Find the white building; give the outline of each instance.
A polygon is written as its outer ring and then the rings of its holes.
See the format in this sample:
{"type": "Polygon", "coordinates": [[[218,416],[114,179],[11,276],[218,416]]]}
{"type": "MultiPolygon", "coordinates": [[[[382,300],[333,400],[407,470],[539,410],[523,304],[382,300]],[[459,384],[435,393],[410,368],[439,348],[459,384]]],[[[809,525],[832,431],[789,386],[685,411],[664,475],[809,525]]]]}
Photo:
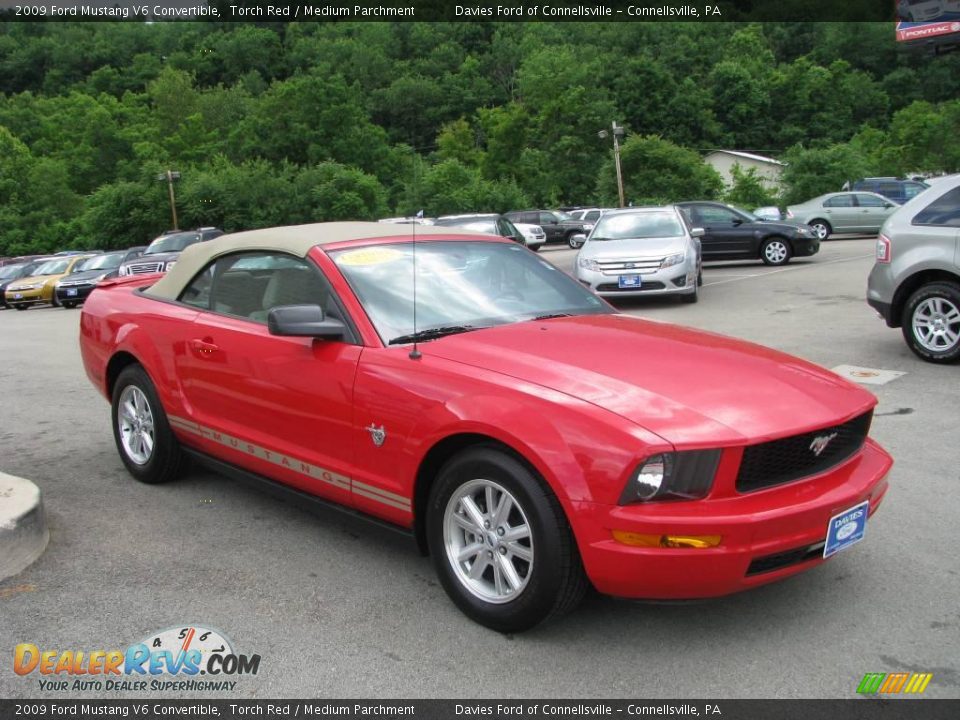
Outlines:
{"type": "Polygon", "coordinates": [[[779,192],[780,186],[780,178],[784,163],[769,157],[745,152],[728,150],[712,150],[704,158],[704,162],[712,166],[719,173],[727,187],[732,186],[732,167],[738,163],[743,171],[753,167],[758,177],[762,180],[768,189],[779,192]]]}

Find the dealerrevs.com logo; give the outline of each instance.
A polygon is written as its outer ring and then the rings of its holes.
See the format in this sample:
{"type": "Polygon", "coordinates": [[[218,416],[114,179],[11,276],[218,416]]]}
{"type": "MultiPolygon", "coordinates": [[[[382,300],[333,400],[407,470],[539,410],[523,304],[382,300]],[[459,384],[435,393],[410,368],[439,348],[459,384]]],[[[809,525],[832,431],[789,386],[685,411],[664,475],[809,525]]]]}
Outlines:
{"type": "Polygon", "coordinates": [[[198,625],[186,625],[159,630],[124,650],[44,650],[31,643],[20,643],[14,649],[14,672],[21,676],[38,675],[39,690],[53,692],[82,691],[227,691],[234,691],[238,683],[236,676],[258,674],[261,658],[259,654],[246,655],[236,653],[230,640],[218,631],[198,625]]]}

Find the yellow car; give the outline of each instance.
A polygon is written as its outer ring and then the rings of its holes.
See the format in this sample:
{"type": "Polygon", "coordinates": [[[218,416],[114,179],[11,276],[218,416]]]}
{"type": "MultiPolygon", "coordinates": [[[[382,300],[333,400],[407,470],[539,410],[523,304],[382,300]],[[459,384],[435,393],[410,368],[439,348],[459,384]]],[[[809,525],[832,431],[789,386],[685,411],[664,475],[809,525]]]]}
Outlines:
{"type": "Polygon", "coordinates": [[[56,257],[49,259],[36,269],[34,275],[16,280],[7,286],[4,297],[7,305],[18,310],[26,310],[30,305],[47,303],[57,305],[54,289],[57,281],[69,273],[77,266],[92,255],[91,254],[56,257]]]}

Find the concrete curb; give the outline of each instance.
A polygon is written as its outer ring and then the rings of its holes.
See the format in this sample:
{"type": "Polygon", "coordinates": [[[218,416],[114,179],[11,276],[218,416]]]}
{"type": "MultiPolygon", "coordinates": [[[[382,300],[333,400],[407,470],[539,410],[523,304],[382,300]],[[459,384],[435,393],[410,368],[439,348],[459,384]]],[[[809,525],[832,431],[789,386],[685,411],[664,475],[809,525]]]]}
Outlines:
{"type": "Polygon", "coordinates": [[[27,480],[0,472],[0,581],[19,573],[40,557],[46,548],[49,538],[40,490],[35,484],[27,480]]]}

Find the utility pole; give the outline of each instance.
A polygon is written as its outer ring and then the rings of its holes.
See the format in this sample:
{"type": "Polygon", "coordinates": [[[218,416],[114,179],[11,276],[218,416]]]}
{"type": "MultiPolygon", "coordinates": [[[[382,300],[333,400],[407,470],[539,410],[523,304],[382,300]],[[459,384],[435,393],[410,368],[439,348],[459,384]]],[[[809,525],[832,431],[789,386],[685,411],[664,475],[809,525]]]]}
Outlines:
{"type": "Polygon", "coordinates": [[[169,198],[173,225],[173,230],[178,230],[178,221],[175,203],[175,195],[173,181],[180,179],[181,175],[180,171],[173,171],[168,169],[165,173],[160,174],[156,177],[158,181],[166,181],[168,185],[169,198]]]}
{"type": "MultiPolygon", "coordinates": [[[[619,201],[619,208],[625,207],[625,198],[621,164],[619,138],[624,137],[625,129],[618,125],[616,121],[613,121],[611,126],[613,143],[615,156],[615,163],[617,182],[619,201]]],[[[607,130],[600,130],[597,135],[604,140],[608,135],[607,130]]]]}

